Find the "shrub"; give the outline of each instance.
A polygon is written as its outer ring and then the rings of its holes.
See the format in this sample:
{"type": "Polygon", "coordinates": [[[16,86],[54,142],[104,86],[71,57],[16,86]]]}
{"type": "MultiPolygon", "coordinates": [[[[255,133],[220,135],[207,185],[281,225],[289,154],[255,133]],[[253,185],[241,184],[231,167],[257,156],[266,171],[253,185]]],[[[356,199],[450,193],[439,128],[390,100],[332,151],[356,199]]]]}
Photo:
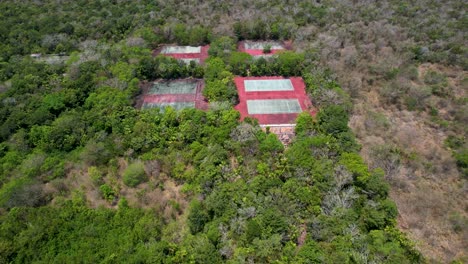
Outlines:
{"type": "Polygon", "coordinates": [[[139,161],[136,161],[128,166],[125,170],[123,176],[123,181],[127,186],[131,187],[135,187],[141,183],[146,181],[148,180],[146,174],[144,170],[144,166],[143,162],[139,161]]]}
{"type": "Polygon", "coordinates": [[[445,145],[446,146],[453,149],[457,149],[462,147],[465,143],[465,141],[462,137],[458,137],[453,135],[449,135],[446,139],[444,143],[445,145]]]}
{"type": "Polygon", "coordinates": [[[425,74],[424,78],[424,82],[429,85],[431,89],[433,94],[442,97],[450,95],[451,90],[450,92],[448,85],[447,78],[444,74],[433,71],[429,71],[425,74]]]}
{"type": "Polygon", "coordinates": [[[463,177],[468,178],[468,149],[462,149],[462,150],[454,154],[457,164],[463,176],[463,177]]]}
{"type": "Polygon", "coordinates": [[[0,205],[5,208],[22,207],[34,207],[43,205],[47,202],[45,194],[42,187],[39,183],[28,182],[28,180],[24,179],[15,179],[10,182],[2,187],[0,194],[0,205]]]}
{"type": "Polygon", "coordinates": [[[321,109],[317,116],[318,122],[319,127],[325,132],[329,134],[335,135],[344,132],[348,132],[349,128],[348,127],[348,114],[345,109],[341,106],[337,105],[332,105],[321,109]]]}
{"type": "Polygon", "coordinates": [[[103,176],[99,169],[97,167],[93,166],[92,166],[88,168],[88,175],[90,178],[93,184],[97,186],[101,185],[103,182],[103,176]]]}
{"type": "Polygon", "coordinates": [[[115,196],[115,192],[114,191],[109,185],[105,184],[104,184],[99,187],[101,188],[99,188],[104,199],[108,200],[106,201],[111,201],[113,200],[115,196]]]}
{"type": "Polygon", "coordinates": [[[314,123],[313,117],[308,113],[306,112],[304,112],[299,114],[296,120],[296,124],[295,131],[296,135],[306,135],[312,133],[313,129],[314,123]]]}
{"type": "Polygon", "coordinates": [[[188,223],[190,230],[192,234],[195,234],[203,230],[203,229],[205,225],[210,219],[208,214],[202,204],[198,201],[193,201],[190,206],[190,211],[188,217],[188,223]]]}
{"type": "Polygon", "coordinates": [[[468,219],[462,215],[461,215],[458,213],[452,213],[449,217],[449,221],[452,226],[452,228],[455,232],[459,233],[466,229],[468,226],[468,219]]]}
{"type": "Polygon", "coordinates": [[[232,52],[236,50],[236,44],[235,40],[229,37],[224,36],[214,40],[210,45],[210,48],[208,52],[210,56],[219,57],[224,57],[232,52]]]}
{"type": "Polygon", "coordinates": [[[266,139],[261,142],[260,146],[260,150],[265,153],[265,152],[276,153],[283,151],[284,147],[275,134],[271,133],[267,135],[266,139]]]}
{"type": "Polygon", "coordinates": [[[221,80],[216,80],[212,81],[207,81],[205,88],[203,91],[203,95],[211,102],[228,102],[234,105],[237,103],[238,99],[237,91],[232,82],[230,81],[226,83],[225,81],[221,80]]]}

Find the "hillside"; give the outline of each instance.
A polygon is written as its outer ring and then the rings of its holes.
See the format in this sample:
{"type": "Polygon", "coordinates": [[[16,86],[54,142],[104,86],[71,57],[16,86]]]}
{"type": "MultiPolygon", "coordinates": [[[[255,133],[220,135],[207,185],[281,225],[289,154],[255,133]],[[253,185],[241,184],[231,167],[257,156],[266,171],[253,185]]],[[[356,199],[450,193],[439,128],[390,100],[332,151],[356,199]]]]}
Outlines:
{"type": "Polygon", "coordinates": [[[467,86],[466,4],[461,1],[417,1],[411,4],[401,1],[143,1],[1,1],[0,6],[0,222],[0,259],[5,262],[74,262],[241,263],[401,263],[467,261],[468,235],[467,176],[467,86]],[[297,120],[296,138],[285,148],[274,134],[260,129],[258,122],[248,118],[240,122],[240,114],[232,108],[239,102],[233,76],[301,76],[318,115],[300,114],[297,120]],[[157,79],[203,79],[210,110],[138,109],[147,84],[157,79]],[[154,56],[164,44],[193,45],[210,45],[206,64],[185,63],[163,56],[154,56]],[[290,49],[270,59],[256,59],[237,51],[237,43],[244,40],[277,40],[290,49]]]}

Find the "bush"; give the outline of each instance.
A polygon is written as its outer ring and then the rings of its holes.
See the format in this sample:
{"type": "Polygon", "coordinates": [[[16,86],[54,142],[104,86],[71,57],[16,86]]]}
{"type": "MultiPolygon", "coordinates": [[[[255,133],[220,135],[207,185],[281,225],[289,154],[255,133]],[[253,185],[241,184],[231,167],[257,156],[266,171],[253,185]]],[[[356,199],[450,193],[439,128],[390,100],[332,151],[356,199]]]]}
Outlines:
{"type": "Polygon", "coordinates": [[[188,223],[191,233],[194,234],[203,231],[204,227],[207,222],[209,222],[210,218],[208,214],[202,204],[198,201],[193,201],[190,206],[190,211],[188,217],[188,223]]]}
{"type": "Polygon", "coordinates": [[[0,194],[0,205],[5,208],[22,207],[35,207],[43,205],[47,202],[46,196],[41,185],[38,183],[29,182],[25,179],[15,179],[10,182],[2,187],[0,194]]]}
{"type": "Polygon", "coordinates": [[[281,142],[276,135],[277,134],[269,133],[266,138],[261,142],[260,147],[260,151],[264,153],[278,153],[284,150],[284,147],[281,142]]]}
{"type": "Polygon", "coordinates": [[[105,184],[104,184],[99,187],[101,188],[99,188],[104,199],[108,200],[106,201],[111,201],[113,200],[115,196],[115,192],[114,191],[109,185],[105,184]]]}
{"type": "Polygon", "coordinates": [[[221,80],[215,80],[213,81],[207,81],[206,85],[203,91],[203,95],[208,99],[210,103],[213,102],[228,102],[234,105],[238,102],[238,96],[237,91],[232,82],[230,81],[226,83],[225,81],[221,80]]]}
{"type": "Polygon", "coordinates": [[[298,116],[296,120],[296,124],[295,131],[296,135],[301,135],[299,136],[311,134],[313,130],[314,122],[313,118],[310,114],[306,112],[301,112],[298,116]]]}
{"type": "Polygon", "coordinates": [[[137,161],[131,164],[125,169],[123,177],[123,181],[127,186],[131,187],[135,187],[141,183],[147,181],[148,179],[146,174],[144,170],[144,166],[143,162],[139,161],[137,161]]]}
{"type": "Polygon", "coordinates": [[[229,37],[224,36],[219,38],[218,38],[211,43],[210,46],[208,53],[210,56],[219,57],[224,57],[231,53],[231,52],[236,50],[236,44],[235,40],[229,37]]]}
{"type": "Polygon", "coordinates": [[[349,128],[348,127],[348,114],[345,109],[341,106],[337,105],[332,105],[321,109],[317,116],[318,124],[322,131],[329,134],[336,135],[343,132],[348,132],[349,128]]]}
{"type": "Polygon", "coordinates": [[[442,97],[450,95],[451,92],[448,86],[447,78],[444,74],[433,71],[429,71],[425,74],[424,79],[424,83],[430,85],[433,94],[442,97]]]}
{"type": "Polygon", "coordinates": [[[102,184],[103,184],[103,176],[101,172],[97,167],[93,166],[92,166],[88,168],[88,176],[89,176],[91,180],[94,185],[98,186],[102,184]]]}
{"type": "Polygon", "coordinates": [[[462,215],[458,213],[452,213],[449,217],[449,221],[452,226],[452,228],[455,232],[459,233],[466,229],[468,226],[468,219],[462,215]]]}
{"type": "Polygon", "coordinates": [[[468,178],[468,149],[464,149],[454,154],[458,167],[461,172],[463,176],[463,177],[468,178]]]}

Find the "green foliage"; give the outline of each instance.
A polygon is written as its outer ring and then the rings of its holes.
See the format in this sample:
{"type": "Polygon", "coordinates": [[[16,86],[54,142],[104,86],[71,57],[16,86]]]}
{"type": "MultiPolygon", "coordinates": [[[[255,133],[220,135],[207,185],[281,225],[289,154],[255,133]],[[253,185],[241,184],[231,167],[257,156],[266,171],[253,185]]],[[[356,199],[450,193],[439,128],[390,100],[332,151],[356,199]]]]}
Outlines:
{"type": "Polygon", "coordinates": [[[126,210],[90,209],[67,202],[61,207],[42,207],[38,209],[30,208],[15,208],[1,218],[3,228],[0,232],[0,239],[3,245],[7,246],[1,255],[2,261],[9,262],[78,262],[82,261],[89,262],[100,262],[111,259],[118,262],[135,261],[147,262],[150,258],[150,254],[136,254],[149,251],[160,244],[161,220],[150,212],[145,212],[141,209],[126,208],[126,210]],[[142,247],[140,243],[145,243],[147,247],[142,247]],[[31,226],[27,223],[36,223],[31,226]]]}
{"type": "MultiPolygon", "coordinates": [[[[167,79],[174,79],[190,77],[201,78],[203,75],[203,69],[200,65],[194,64],[187,64],[183,62],[170,57],[160,55],[155,57],[145,57],[140,60],[136,70],[138,77],[148,80],[152,80],[160,78],[167,79]]],[[[131,73],[127,73],[128,76],[132,76],[131,73]]]]}
{"type": "Polygon", "coordinates": [[[304,54],[300,53],[296,53],[291,51],[284,51],[279,53],[278,52],[278,56],[275,62],[277,66],[278,70],[278,73],[283,76],[297,76],[301,74],[304,66],[304,54]]]}
{"type": "Polygon", "coordinates": [[[190,206],[188,219],[188,223],[190,230],[192,234],[195,234],[202,231],[205,225],[210,219],[208,214],[204,208],[203,208],[202,204],[197,201],[193,201],[190,206]]]}
{"type": "Polygon", "coordinates": [[[398,213],[395,203],[392,201],[387,199],[382,201],[377,205],[368,205],[363,209],[361,213],[361,217],[367,230],[382,229],[388,226],[393,226],[396,217],[398,213]]]}
{"type": "Polygon", "coordinates": [[[340,164],[344,165],[353,175],[353,177],[357,180],[357,184],[360,185],[364,185],[368,182],[371,175],[368,170],[367,165],[365,164],[363,159],[358,154],[354,153],[343,153],[340,158],[340,164]]]}
{"type": "Polygon", "coordinates": [[[147,175],[146,175],[144,167],[144,163],[141,161],[137,161],[130,163],[125,170],[123,174],[123,181],[127,186],[131,187],[135,187],[141,183],[147,181],[148,179],[147,175]]]}
{"type": "Polygon", "coordinates": [[[307,241],[299,251],[296,258],[298,263],[322,263],[325,257],[320,246],[314,241],[307,241]]]}
{"type": "Polygon", "coordinates": [[[468,150],[466,147],[465,139],[463,138],[451,135],[449,136],[448,136],[444,143],[446,146],[452,149],[452,154],[456,161],[458,167],[463,176],[463,177],[468,178],[468,150]]]}
{"type": "Polygon", "coordinates": [[[281,142],[282,141],[279,141],[276,135],[272,133],[271,133],[267,135],[267,136],[261,143],[259,148],[261,152],[266,153],[264,154],[270,153],[273,155],[274,155],[283,151],[284,148],[281,142]]]}
{"type": "Polygon", "coordinates": [[[462,147],[465,143],[465,142],[464,138],[458,137],[453,135],[449,135],[446,139],[444,143],[446,146],[452,149],[457,149],[462,147]]]}
{"type": "Polygon", "coordinates": [[[365,184],[365,189],[367,193],[368,196],[373,199],[383,199],[388,196],[389,188],[390,190],[389,184],[385,181],[384,176],[384,171],[380,168],[378,168],[371,172],[371,173],[368,179],[365,184]]]}
{"type": "Polygon", "coordinates": [[[286,39],[290,39],[297,26],[297,25],[293,23],[289,23],[288,21],[281,19],[278,21],[272,21],[268,23],[261,19],[257,19],[248,20],[235,22],[233,25],[233,29],[234,33],[239,40],[249,39],[250,40],[261,40],[280,39],[284,40],[286,39]]]}
{"type": "Polygon", "coordinates": [[[231,70],[234,74],[239,75],[245,76],[247,75],[249,64],[253,61],[252,56],[246,53],[242,52],[231,52],[229,57],[227,59],[227,63],[231,68],[231,70]]]}
{"type": "Polygon", "coordinates": [[[317,115],[317,123],[320,129],[321,129],[326,133],[334,135],[338,135],[340,133],[349,131],[348,124],[349,119],[347,111],[341,106],[336,105],[332,105],[325,108],[322,108],[317,115]]]}
{"type": "Polygon", "coordinates": [[[233,82],[233,74],[227,70],[226,66],[222,59],[213,57],[212,57],[207,60],[206,64],[207,64],[205,72],[206,85],[203,91],[203,95],[211,102],[219,102],[226,101],[233,105],[237,103],[237,90],[233,82]]]}
{"type": "Polygon", "coordinates": [[[455,160],[456,158],[457,165],[460,169],[462,173],[462,175],[466,178],[468,178],[468,148],[467,150],[466,148],[459,151],[454,154],[455,160]]]}
{"type": "Polygon", "coordinates": [[[35,146],[45,151],[59,150],[60,151],[69,151],[75,148],[81,144],[81,140],[84,132],[85,127],[80,115],[76,111],[65,113],[53,121],[51,125],[33,126],[30,133],[31,143],[35,146]]]}
{"type": "Polygon", "coordinates": [[[216,57],[225,58],[230,54],[236,50],[236,42],[235,40],[231,38],[226,36],[222,36],[222,37],[217,38],[210,43],[210,48],[208,52],[209,56],[216,57]]]}
{"type": "Polygon", "coordinates": [[[268,44],[264,46],[263,51],[264,54],[267,54],[271,52],[271,45],[268,44]]]}
{"type": "Polygon", "coordinates": [[[10,181],[2,186],[0,190],[0,206],[8,209],[16,207],[34,207],[44,205],[47,201],[41,185],[31,180],[24,178],[15,178],[10,181]]]}
{"type": "Polygon", "coordinates": [[[205,87],[203,91],[203,95],[211,102],[222,101],[226,101],[232,104],[234,104],[237,100],[237,91],[235,87],[232,82],[226,83],[222,80],[213,80],[215,81],[211,81],[207,82],[205,87]]]}
{"type": "Polygon", "coordinates": [[[214,57],[211,57],[207,59],[206,64],[205,76],[204,76],[207,81],[212,81],[218,79],[224,79],[229,72],[226,70],[226,66],[222,59],[214,57]]]}
{"type": "Polygon", "coordinates": [[[88,174],[91,179],[92,183],[97,186],[101,185],[103,182],[103,176],[101,172],[97,167],[93,166],[92,166],[88,168],[88,174]]]}
{"type": "Polygon", "coordinates": [[[106,199],[108,201],[112,201],[114,199],[115,195],[115,191],[109,185],[105,184],[104,184],[100,186],[99,189],[104,199],[106,199]]]}
{"type": "Polygon", "coordinates": [[[303,112],[298,115],[296,122],[295,132],[297,136],[305,136],[313,132],[314,126],[314,122],[313,118],[310,114],[306,112],[303,112]]]}

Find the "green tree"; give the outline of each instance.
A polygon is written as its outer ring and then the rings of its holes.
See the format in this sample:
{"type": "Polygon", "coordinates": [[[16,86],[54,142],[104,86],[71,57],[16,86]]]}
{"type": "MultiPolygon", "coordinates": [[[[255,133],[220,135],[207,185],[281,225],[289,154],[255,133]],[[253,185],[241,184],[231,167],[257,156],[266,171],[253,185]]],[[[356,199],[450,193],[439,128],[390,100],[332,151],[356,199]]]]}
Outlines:
{"type": "Polygon", "coordinates": [[[193,201],[190,205],[189,213],[188,218],[188,224],[190,228],[191,233],[194,234],[198,233],[202,231],[205,225],[210,219],[209,215],[208,214],[202,204],[198,201],[193,201]]]}
{"type": "Polygon", "coordinates": [[[222,36],[222,37],[217,38],[210,43],[210,48],[208,52],[210,56],[217,57],[225,58],[226,57],[232,52],[236,50],[236,44],[235,40],[231,38],[226,36],[222,36]]]}
{"type": "Polygon", "coordinates": [[[353,176],[356,180],[358,185],[363,186],[365,186],[371,176],[371,175],[368,170],[368,168],[361,156],[360,156],[356,153],[343,153],[340,158],[340,164],[344,165],[353,175],[353,176]]]}
{"type": "Polygon", "coordinates": [[[246,76],[248,73],[250,64],[252,63],[252,56],[246,53],[242,52],[231,52],[231,53],[227,60],[227,64],[231,67],[233,73],[237,75],[239,75],[246,76]]]}
{"type": "Polygon", "coordinates": [[[296,53],[291,51],[283,51],[277,54],[279,55],[275,61],[276,68],[278,73],[283,76],[296,76],[301,75],[302,71],[304,67],[304,54],[300,53],[296,53]]]}
{"type": "Polygon", "coordinates": [[[336,105],[330,105],[330,106],[322,108],[317,115],[317,123],[320,129],[326,133],[333,135],[336,135],[343,132],[348,132],[349,128],[348,127],[348,121],[349,119],[348,114],[342,106],[336,105]]]}
{"type": "Polygon", "coordinates": [[[263,153],[270,153],[273,155],[275,155],[283,151],[284,147],[282,143],[278,139],[276,135],[272,133],[269,133],[266,137],[260,144],[260,151],[263,153]]]}
{"type": "Polygon", "coordinates": [[[223,79],[223,78],[226,74],[226,66],[222,59],[214,57],[211,57],[207,59],[206,64],[205,75],[205,79],[208,81],[212,81],[218,79],[223,79]]]}
{"type": "Polygon", "coordinates": [[[147,181],[148,179],[147,175],[146,175],[144,167],[144,163],[141,161],[135,161],[128,165],[123,174],[123,181],[127,186],[131,187],[135,187],[141,183],[147,181]]]}
{"type": "Polygon", "coordinates": [[[299,136],[306,136],[310,134],[311,134],[314,129],[314,121],[312,116],[307,112],[303,112],[298,115],[298,116],[296,120],[295,133],[299,136]]]}

